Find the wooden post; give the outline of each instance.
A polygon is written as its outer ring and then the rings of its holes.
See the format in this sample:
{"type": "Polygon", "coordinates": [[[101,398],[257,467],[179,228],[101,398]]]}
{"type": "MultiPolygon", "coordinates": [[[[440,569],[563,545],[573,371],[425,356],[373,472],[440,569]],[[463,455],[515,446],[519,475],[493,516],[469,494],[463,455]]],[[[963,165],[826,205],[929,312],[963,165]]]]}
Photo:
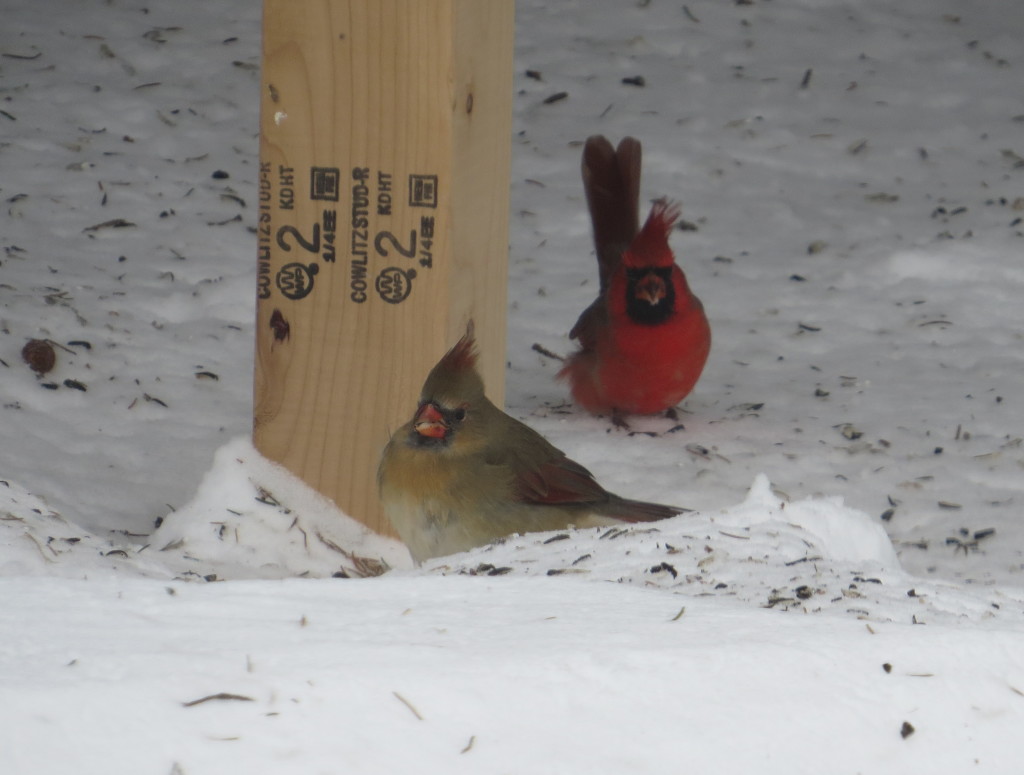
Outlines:
{"type": "Polygon", "coordinates": [[[334,500],[341,509],[378,532],[394,534],[379,509],[375,478],[380,453],[391,432],[412,416],[422,382],[432,366],[475,318],[484,378],[492,401],[503,403],[514,0],[265,0],[260,131],[257,322],[254,440],[258,449],[334,500]]]}

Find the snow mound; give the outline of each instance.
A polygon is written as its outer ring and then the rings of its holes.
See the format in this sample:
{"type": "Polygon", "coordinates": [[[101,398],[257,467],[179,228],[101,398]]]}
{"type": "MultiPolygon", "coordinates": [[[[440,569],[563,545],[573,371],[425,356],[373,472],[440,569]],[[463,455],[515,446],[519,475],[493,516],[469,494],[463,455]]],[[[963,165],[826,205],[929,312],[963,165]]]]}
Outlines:
{"type": "Polygon", "coordinates": [[[518,535],[469,552],[427,562],[417,573],[482,576],[562,576],[662,589],[684,597],[719,597],[724,605],[756,606],[812,614],[826,613],[874,621],[914,623],[1001,618],[1024,622],[1024,591],[995,589],[972,591],[952,585],[915,578],[903,572],[887,534],[864,513],[845,506],[837,496],[787,502],[775,494],[766,475],[759,474],[742,503],[715,514],[688,513],[660,523],[518,535]]]}
{"type": "Polygon", "coordinates": [[[179,574],[221,579],[353,576],[377,575],[390,567],[409,566],[408,552],[399,542],[379,536],[343,513],[331,502],[283,468],[262,457],[248,438],[238,438],[221,447],[193,499],[183,508],[167,516],[151,537],[149,550],[158,552],[167,566],[179,574]]]}
{"type": "Polygon", "coordinates": [[[844,563],[873,563],[880,567],[895,571],[901,568],[894,548],[883,528],[862,511],[845,507],[843,498],[838,496],[808,499],[789,503],[775,493],[766,475],[760,473],[752,484],[745,501],[716,519],[719,524],[746,528],[755,524],[779,522],[802,529],[811,535],[807,539],[821,558],[844,563]]]}
{"type": "Polygon", "coordinates": [[[113,572],[121,566],[133,567],[129,551],[112,541],[102,539],[69,522],[59,513],[53,510],[40,498],[15,482],[2,480],[0,484],[0,577],[20,576],[73,578],[113,572]]]}
{"type": "Polygon", "coordinates": [[[70,522],[15,482],[0,481],[0,577],[25,576],[94,577],[118,572],[151,577],[202,580],[354,577],[373,575],[412,565],[406,550],[399,542],[377,535],[339,510],[336,506],[290,473],[260,455],[244,436],[221,446],[190,503],[162,518],[151,535],[121,532],[106,539],[70,522]]]}
{"type": "Polygon", "coordinates": [[[568,577],[549,580],[554,586],[572,580],[620,583],[691,598],[712,596],[726,606],[770,608],[812,614],[829,614],[881,622],[1024,621],[1024,590],[1012,588],[971,588],[917,578],[904,573],[885,531],[861,511],[847,507],[839,496],[790,501],[776,494],[766,474],[757,474],[744,501],[714,513],[686,513],[660,523],[518,535],[469,552],[435,560],[415,569],[403,544],[370,531],[286,470],[261,456],[248,438],[238,438],[221,447],[191,502],[163,518],[152,534],[99,537],[69,522],[14,482],[0,487],[0,576],[108,577],[116,572],[133,576],[201,581],[303,578],[478,576],[568,577]]]}

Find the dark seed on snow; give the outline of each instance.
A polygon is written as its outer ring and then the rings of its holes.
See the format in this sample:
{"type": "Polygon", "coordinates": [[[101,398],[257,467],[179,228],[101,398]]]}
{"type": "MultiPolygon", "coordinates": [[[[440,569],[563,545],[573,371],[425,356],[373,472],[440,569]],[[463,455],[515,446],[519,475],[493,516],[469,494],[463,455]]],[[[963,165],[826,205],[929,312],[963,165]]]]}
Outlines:
{"type": "Polygon", "coordinates": [[[551,537],[543,541],[543,544],[548,544],[563,540],[566,540],[570,538],[569,534],[563,533],[551,537]]]}

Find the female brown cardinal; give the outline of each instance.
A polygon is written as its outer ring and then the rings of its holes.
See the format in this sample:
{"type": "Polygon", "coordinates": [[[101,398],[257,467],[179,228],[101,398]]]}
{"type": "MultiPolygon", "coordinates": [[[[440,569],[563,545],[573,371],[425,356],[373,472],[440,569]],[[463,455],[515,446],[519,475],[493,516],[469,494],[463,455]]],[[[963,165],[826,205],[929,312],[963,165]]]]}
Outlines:
{"type": "Polygon", "coordinates": [[[483,382],[476,368],[475,343],[471,324],[465,336],[438,362],[427,377],[414,417],[396,432],[385,447],[377,474],[382,507],[416,562],[469,549],[514,533],[659,520],[681,513],[684,509],[621,498],[603,489],[586,468],[572,460],[528,426],[501,411],[485,396],[483,382]]]}
{"type": "Polygon", "coordinates": [[[558,377],[568,379],[574,400],[589,412],[617,417],[627,413],[650,414],[670,409],[690,393],[702,371],[710,350],[711,332],[701,301],[692,293],[668,243],[668,236],[681,211],[676,203],[663,200],[655,202],[643,229],[638,228],[641,145],[632,137],[623,138],[616,150],[604,136],[593,136],[587,139],[582,158],[582,175],[592,223],[599,268],[600,289],[598,298],[581,314],[570,333],[581,348],[568,358],[558,377]]]}

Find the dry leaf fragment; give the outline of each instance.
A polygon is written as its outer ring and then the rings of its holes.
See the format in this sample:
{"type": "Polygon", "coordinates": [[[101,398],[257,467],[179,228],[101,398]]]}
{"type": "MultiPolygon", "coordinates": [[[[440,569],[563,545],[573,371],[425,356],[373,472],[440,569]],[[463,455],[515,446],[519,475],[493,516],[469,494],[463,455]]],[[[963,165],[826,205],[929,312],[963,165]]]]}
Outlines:
{"type": "Polygon", "coordinates": [[[39,377],[52,370],[55,366],[56,356],[53,346],[47,340],[31,339],[23,348],[21,354],[24,361],[39,377]]]}
{"type": "Polygon", "coordinates": [[[83,229],[83,232],[93,232],[107,228],[123,228],[134,227],[137,225],[122,218],[115,218],[83,229]]]}
{"type": "Polygon", "coordinates": [[[250,697],[223,692],[210,695],[194,700],[182,703],[183,707],[191,707],[211,701],[229,700],[234,701],[255,701],[250,697]]]}
{"type": "Polygon", "coordinates": [[[419,712],[411,703],[410,701],[405,698],[397,692],[393,691],[393,695],[409,709],[421,722],[425,719],[419,712]]]}

